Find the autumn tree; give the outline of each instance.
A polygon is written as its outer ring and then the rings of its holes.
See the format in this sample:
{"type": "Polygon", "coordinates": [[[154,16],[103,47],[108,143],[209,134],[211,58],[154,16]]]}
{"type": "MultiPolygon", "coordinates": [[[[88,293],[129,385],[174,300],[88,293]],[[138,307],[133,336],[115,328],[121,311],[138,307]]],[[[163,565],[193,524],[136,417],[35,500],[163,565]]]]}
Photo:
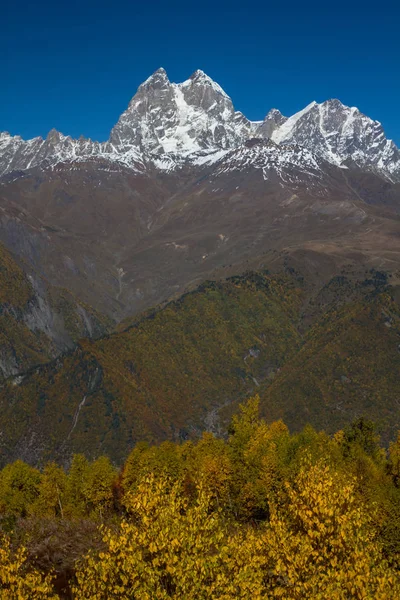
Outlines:
{"type": "Polygon", "coordinates": [[[65,493],[67,478],[65,472],[61,467],[54,463],[48,463],[44,468],[38,488],[38,496],[34,503],[29,507],[29,512],[38,516],[45,517],[64,517],[64,509],[65,493]]]}
{"type": "Polygon", "coordinates": [[[268,591],[271,597],[284,597],[291,600],[299,600],[305,598],[328,598],[332,600],[350,598],[372,598],[382,600],[392,597],[400,597],[400,581],[398,575],[384,559],[380,545],[373,530],[371,518],[357,496],[355,479],[336,472],[322,463],[314,465],[305,461],[293,485],[287,484],[285,501],[272,508],[271,518],[266,535],[265,541],[270,561],[268,583],[268,591]]]}
{"type": "Polygon", "coordinates": [[[220,551],[224,537],[218,513],[210,510],[210,498],[203,490],[199,490],[196,500],[190,505],[179,484],[172,484],[162,478],[156,479],[153,475],[143,480],[125,501],[131,518],[122,522],[120,531],[105,530],[104,539],[107,549],[98,556],[88,555],[77,573],[77,585],[74,589],[76,596],[96,600],[111,598],[135,598],[145,600],[176,598],[211,598],[210,590],[220,571],[220,551]]]}
{"type": "Polygon", "coordinates": [[[107,513],[112,509],[114,496],[113,491],[113,487],[117,476],[117,472],[108,457],[102,456],[89,465],[84,481],[83,492],[87,506],[93,516],[97,516],[102,520],[107,513]]]}
{"type": "Polygon", "coordinates": [[[177,444],[170,442],[164,442],[157,446],[151,446],[146,443],[141,443],[137,444],[128,457],[123,468],[121,481],[124,491],[134,490],[136,486],[143,478],[152,473],[157,476],[163,476],[166,480],[171,481],[177,480],[183,475],[183,463],[182,448],[177,444]]]}
{"type": "Polygon", "coordinates": [[[88,474],[90,470],[90,466],[89,462],[83,454],[75,454],[72,459],[71,465],[68,471],[65,489],[65,513],[67,516],[77,518],[87,516],[89,513],[87,487],[87,482],[88,474]]]}
{"type": "Polygon", "coordinates": [[[277,491],[284,475],[284,465],[289,439],[289,433],[287,427],[280,421],[273,423],[269,425],[259,417],[259,397],[255,396],[240,406],[240,414],[234,416],[230,428],[230,435],[228,445],[233,470],[232,481],[232,492],[236,516],[240,518],[262,520],[267,518],[269,513],[269,502],[277,491]]]}
{"type": "Polygon", "coordinates": [[[185,455],[185,472],[184,479],[186,486],[186,491],[190,496],[191,490],[191,485],[194,490],[201,486],[206,490],[210,497],[219,507],[223,507],[227,510],[231,510],[232,500],[231,493],[233,469],[231,458],[226,443],[221,439],[217,438],[211,433],[205,431],[197,444],[186,445],[186,448],[182,451],[185,455]]]}
{"type": "Polygon", "coordinates": [[[41,475],[39,471],[20,460],[18,460],[13,463],[5,466],[0,473],[0,512],[9,516],[16,517],[23,517],[27,515],[30,506],[35,502],[39,495],[39,490],[41,479],[41,475]]]}

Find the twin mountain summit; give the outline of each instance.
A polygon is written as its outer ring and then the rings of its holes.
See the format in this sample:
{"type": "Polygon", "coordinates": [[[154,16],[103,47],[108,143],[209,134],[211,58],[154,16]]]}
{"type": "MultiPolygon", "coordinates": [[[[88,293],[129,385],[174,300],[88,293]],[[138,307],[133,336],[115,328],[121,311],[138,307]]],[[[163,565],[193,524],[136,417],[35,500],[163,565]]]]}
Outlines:
{"type": "Polygon", "coordinates": [[[221,431],[238,402],[258,391],[263,413],[270,419],[282,418],[295,430],[308,422],[332,432],[362,414],[381,423],[383,435],[390,440],[400,425],[399,398],[400,338],[400,152],[379,123],[336,100],[310,104],[289,118],[272,108],[263,121],[249,121],[216,82],[199,70],[183,83],[173,84],[161,68],[142,84],[104,143],[66,136],[52,129],[45,140],[0,134],[0,433],[0,447],[4,461],[21,458],[35,464],[48,456],[67,462],[72,452],[105,453],[119,461],[138,440],[187,439],[207,429],[221,431]]]}

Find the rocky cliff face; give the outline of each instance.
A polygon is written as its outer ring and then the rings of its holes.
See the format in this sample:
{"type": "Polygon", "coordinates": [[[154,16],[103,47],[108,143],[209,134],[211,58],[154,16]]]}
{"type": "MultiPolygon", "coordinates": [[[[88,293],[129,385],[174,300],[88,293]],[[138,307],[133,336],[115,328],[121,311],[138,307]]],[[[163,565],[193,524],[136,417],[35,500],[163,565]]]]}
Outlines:
{"type": "Polygon", "coordinates": [[[75,140],[53,129],[49,133],[46,139],[39,137],[26,141],[19,136],[12,136],[6,132],[0,133],[0,174],[22,171],[39,166],[45,168],[62,162],[86,161],[92,158],[113,158],[112,147],[107,143],[92,142],[88,139],[82,138],[75,140]]]}
{"type": "Polygon", "coordinates": [[[41,277],[30,269],[26,273],[1,244],[0,246],[0,381],[5,377],[14,376],[27,371],[32,367],[44,363],[73,348],[78,339],[86,337],[95,338],[105,334],[111,325],[110,321],[85,304],[76,300],[71,293],[64,289],[56,288],[50,285],[41,277]]]}
{"type": "Polygon", "coordinates": [[[271,109],[263,121],[259,123],[256,127],[255,132],[256,136],[258,136],[262,138],[271,139],[274,131],[276,131],[282,125],[287,121],[287,117],[283,116],[278,109],[271,109]]]}

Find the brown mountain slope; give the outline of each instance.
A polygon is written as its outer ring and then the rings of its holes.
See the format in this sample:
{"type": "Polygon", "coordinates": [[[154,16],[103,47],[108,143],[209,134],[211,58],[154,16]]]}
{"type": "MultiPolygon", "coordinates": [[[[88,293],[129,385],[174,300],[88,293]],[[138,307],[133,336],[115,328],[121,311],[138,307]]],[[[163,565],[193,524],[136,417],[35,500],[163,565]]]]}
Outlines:
{"type": "Polygon", "coordinates": [[[399,208],[400,191],[398,186],[373,173],[365,173],[355,169],[341,169],[322,162],[314,172],[290,164],[279,171],[277,164],[266,168],[260,156],[269,150],[268,144],[256,140],[231,153],[217,164],[177,169],[170,173],[151,170],[139,174],[117,165],[93,161],[87,163],[61,164],[48,170],[35,169],[16,176],[6,176],[1,179],[0,239],[14,253],[55,285],[66,287],[85,302],[119,320],[180,294],[206,280],[243,272],[249,268],[268,268],[278,270],[287,262],[306,270],[310,255],[320,273],[320,283],[339,273],[345,264],[387,269],[394,272],[400,267],[399,208]],[[325,274],[325,266],[329,261],[331,266],[325,274]]]}

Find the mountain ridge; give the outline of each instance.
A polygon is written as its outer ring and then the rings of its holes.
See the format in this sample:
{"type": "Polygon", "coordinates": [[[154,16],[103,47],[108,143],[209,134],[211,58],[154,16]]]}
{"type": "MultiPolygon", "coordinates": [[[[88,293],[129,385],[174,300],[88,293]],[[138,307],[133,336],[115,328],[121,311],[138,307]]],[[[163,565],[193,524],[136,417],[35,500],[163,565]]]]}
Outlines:
{"type": "Polygon", "coordinates": [[[329,162],[345,168],[352,163],[367,169],[375,170],[392,181],[400,181],[400,152],[392,140],[387,139],[380,123],[369,118],[354,107],[347,107],[338,100],[332,99],[319,104],[314,101],[302,110],[287,118],[276,109],[270,109],[263,121],[250,121],[240,112],[235,110],[231,99],[217,83],[200,70],[196,71],[183,83],[171,83],[165,70],[160,68],[142,83],[111,131],[108,142],[99,142],[81,137],[76,140],[52,129],[45,139],[38,137],[25,141],[19,136],[12,136],[6,132],[0,133],[0,175],[39,166],[45,168],[64,162],[70,163],[88,160],[102,160],[110,163],[121,164],[137,172],[146,172],[154,167],[159,170],[174,170],[186,164],[200,164],[217,152],[227,151],[242,145],[251,138],[271,139],[280,147],[288,143],[295,143],[306,148],[329,162]]]}

